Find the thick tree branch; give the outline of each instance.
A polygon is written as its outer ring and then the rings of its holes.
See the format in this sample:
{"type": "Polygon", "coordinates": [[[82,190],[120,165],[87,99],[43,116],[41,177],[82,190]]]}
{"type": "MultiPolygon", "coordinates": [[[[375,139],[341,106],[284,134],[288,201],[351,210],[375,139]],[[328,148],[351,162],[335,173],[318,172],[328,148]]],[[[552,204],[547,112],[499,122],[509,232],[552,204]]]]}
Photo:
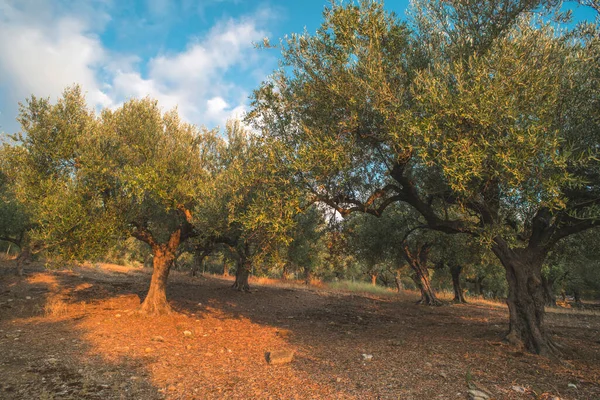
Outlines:
{"type": "Polygon", "coordinates": [[[13,244],[21,248],[21,240],[13,238],[7,237],[0,237],[0,241],[5,241],[13,244]]]}
{"type": "Polygon", "coordinates": [[[600,219],[598,220],[585,220],[578,223],[566,225],[563,226],[554,230],[553,235],[547,243],[545,247],[549,249],[562,239],[568,236],[578,233],[600,226],[600,219]]]}
{"type": "Polygon", "coordinates": [[[145,228],[140,224],[134,222],[133,224],[136,229],[132,232],[132,236],[137,239],[148,244],[151,248],[155,248],[159,245],[150,231],[145,228]]]}

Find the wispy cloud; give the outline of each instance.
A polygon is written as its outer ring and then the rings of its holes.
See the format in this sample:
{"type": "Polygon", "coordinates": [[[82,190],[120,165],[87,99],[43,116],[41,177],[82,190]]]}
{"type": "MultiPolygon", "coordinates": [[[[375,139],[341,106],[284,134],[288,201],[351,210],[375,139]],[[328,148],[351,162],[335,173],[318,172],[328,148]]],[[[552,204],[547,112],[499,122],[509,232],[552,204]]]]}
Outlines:
{"type": "MultiPolygon", "coordinates": [[[[247,108],[249,89],[242,82],[254,82],[263,72],[266,62],[263,54],[253,48],[252,42],[259,42],[269,33],[262,27],[268,24],[273,15],[265,10],[236,19],[228,18],[220,20],[205,32],[189,39],[184,49],[178,52],[165,51],[146,59],[137,56],[135,49],[125,52],[114,52],[103,43],[100,36],[111,18],[110,2],[106,0],[87,4],[86,8],[61,2],[62,8],[50,4],[34,9],[37,1],[24,2],[8,0],[0,0],[0,71],[2,75],[1,100],[0,129],[11,131],[18,129],[13,121],[18,101],[30,95],[57,97],[66,86],[79,82],[88,94],[88,102],[95,107],[113,107],[132,97],[152,96],[166,109],[177,106],[184,118],[192,122],[209,126],[222,125],[230,115],[243,113],[247,108]]],[[[167,0],[148,0],[147,5],[151,13],[159,14],[173,6],[167,0]]]]}

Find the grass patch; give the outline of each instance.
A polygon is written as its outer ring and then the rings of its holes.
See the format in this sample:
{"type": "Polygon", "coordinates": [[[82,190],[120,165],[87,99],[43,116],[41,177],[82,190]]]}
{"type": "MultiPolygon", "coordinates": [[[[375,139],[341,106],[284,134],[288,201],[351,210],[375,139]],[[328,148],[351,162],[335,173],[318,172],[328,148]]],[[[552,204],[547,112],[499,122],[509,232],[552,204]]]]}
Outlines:
{"type": "Polygon", "coordinates": [[[398,293],[393,289],[371,284],[367,282],[355,282],[344,280],[334,282],[330,282],[326,285],[333,290],[338,290],[351,292],[366,293],[381,295],[394,295],[398,293]]]}

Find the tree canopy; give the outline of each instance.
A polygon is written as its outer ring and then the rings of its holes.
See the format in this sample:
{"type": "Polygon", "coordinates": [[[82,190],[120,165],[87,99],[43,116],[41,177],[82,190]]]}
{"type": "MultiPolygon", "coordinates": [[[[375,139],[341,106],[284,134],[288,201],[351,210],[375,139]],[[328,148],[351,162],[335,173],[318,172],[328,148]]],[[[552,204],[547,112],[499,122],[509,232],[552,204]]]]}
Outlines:
{"type": "Polygon", "coordinates": [[[599,126],[598,113],[599,42],[596,25],[581,25],[569,31],[535,14],[549,3],[508,0],[497,2],[416,2],[409,25],[385,11],[380,3],[367,1],[332,6],[324,13],[325,21],[315,34],[293,35],[281,42],[282,67],[255,92],[253,118],[263,133],[284,143],[303,185],[317,200],[335,208],[344,216],[356,211],[381,216],[386,208],[398,201],[410,205],[429,228],[447,233],[468,233],[488,244],[505,267],[509,284],[510,340],[539,353],[552,352],[552,344],[544,330],[541,284],[527,286],[528,281],[541,282],[541,264],[547,252],[562,238],[597,225],[600,196],[598,173],[599,126]]]}

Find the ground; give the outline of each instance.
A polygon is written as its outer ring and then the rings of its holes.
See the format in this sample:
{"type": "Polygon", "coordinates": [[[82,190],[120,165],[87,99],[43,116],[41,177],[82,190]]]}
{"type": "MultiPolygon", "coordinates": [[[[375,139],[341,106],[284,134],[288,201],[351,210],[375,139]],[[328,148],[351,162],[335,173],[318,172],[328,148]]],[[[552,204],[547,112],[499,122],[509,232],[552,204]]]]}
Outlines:
{"type": "Polygon", "coordinates": [[[248,294],[230,290],[231,279],[206,276],[192,278],[182,273],[172,273],[167,294],[177,314],[151,319],[134,313],[149,284],[149,271],[108,265],[85,266],[63,271],[48,271],[32,265],[22,279],[12,275],[7,262],[0,266],[0,399],[212,399],[222,398],[295,399],[467,399],[469,389],[479,388],[497,399],[600,399],[600,313],[551,312],[546,319],[556,341],[564,348],[560,361],[524,353],[502,342],[507,326],[507,310],[501,305],[482,302],[465,305],[434,307],[415,306],[416,293],[378,295],[251,281],[253,292],[248,294]],[[293,362],[282,365],[268,365],[265,359],[266,351],[295,350],[293,362]]]}

